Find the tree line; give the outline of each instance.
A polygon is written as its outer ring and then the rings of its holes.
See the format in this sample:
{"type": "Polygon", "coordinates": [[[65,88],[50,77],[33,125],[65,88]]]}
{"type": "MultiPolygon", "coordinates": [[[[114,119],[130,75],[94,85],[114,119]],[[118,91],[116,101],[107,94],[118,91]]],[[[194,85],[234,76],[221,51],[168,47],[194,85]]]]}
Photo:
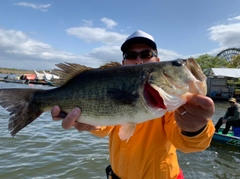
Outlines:
{"type": "Polygon", "coordinates": [[[203,70],[204,71],[208,69],[215,68],[240,68],[240,55],[234,56],[233,56],[231,60],[228,61],[227,59],[214,56],[208,55],[209,54],[204,54],[195,59],[203,70]]]}

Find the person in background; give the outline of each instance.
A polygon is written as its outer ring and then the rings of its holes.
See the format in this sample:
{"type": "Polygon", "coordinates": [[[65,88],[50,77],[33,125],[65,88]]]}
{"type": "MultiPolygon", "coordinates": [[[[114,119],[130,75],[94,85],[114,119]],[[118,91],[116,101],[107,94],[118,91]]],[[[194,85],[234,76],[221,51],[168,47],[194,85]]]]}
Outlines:
{"type": "MultiPolygon", "coordinates": [[[[100,137],[109,136],[109,149],[111,166],[107,166],[107,171],[110,178],[133,179],[142,179],[146,178],[163,179],[183,179],[184,177],[183,173],[179,166],[176,151],[176,149],[186,153],[202,151],[209,147],[214,131],[214,126],[210,118],[211,118],[214,112],[214,104],[212,100],[206,96],[189,94],[187,97],[187,103],[172,112],[168,112],[162,117],[138,124],[134,133],[128,141],[120,140],[118,134],[120,126],[93,126],[75,122],[80,117],[81,119],[81,110],[78,108],[73,109],[62,121],[62,127],[67,130],[73,126],[79,131],[89,131],[93,134],[100,137]]],[[[142,31],[138,30],[128,37],[121,47],[123,54],[122,65],[135,65],[152,62],[159,62],[160,58],[158,57],[157,46],[152,36],[142,31]]],[[[62,119],[60,115],[60,108],[57,106],[53,106],[51,113],[54,120],[62,119]]]]}
{"type": "Polygon", "coordinates": [[[221,124],[226,124],[224,130],[223,129],[222,134],[227,134],[230,129],[231,126],[238,127],[240,127],[240,106],[235,98],[230,98],[229,101],[230,106],[228,108],[224,116],[219,119],[215,126],[215,132],[218,132],[219,128],[223,125],[221,124]]]}

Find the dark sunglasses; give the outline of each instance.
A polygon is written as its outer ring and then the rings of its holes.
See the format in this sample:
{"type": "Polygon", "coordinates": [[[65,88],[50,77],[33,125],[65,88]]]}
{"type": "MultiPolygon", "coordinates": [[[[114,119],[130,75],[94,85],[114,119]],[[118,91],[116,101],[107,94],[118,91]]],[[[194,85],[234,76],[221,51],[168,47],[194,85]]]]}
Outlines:
{"type": "Polygon", "coordinates": [[[144,50],[140,52],[131,51],[127,52],[123,55],[124,59],[131,60],[133,60],[137,59],[138,55],[141,59],[146,59],[154,57],[154,56],[157,57],[157,55],[155,51],[151,50],[144,50]]]}
{"type": "Polygon", "coordinates": [[[228,103],[235,103],[233,102],[229,101],[231,102],[228,103]]]}

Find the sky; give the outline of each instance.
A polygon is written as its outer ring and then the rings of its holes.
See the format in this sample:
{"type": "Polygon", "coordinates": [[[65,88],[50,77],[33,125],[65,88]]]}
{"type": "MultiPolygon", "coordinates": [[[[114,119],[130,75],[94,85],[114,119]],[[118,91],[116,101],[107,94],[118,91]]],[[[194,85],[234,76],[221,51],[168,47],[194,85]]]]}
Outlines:
{"type": "Polygon", "coordinates": [[[240,0],[203,0],[199,1],[189,0],[89,0],[22,0],[2,0],[0,3],[0,68],[11,68],[35,70],[50,70],[56,68],[55,64],[67,62],[70,63],[77,63],[95,68],[108,62],[113,61],[122,62],[122,53],[120,50],[120,46],[130,34],[137,30],[142,30],[152,35],[157,43],[158,50],[161,61],[173,60],[179,58],[197,57],[203,54],[215,55],[224,49],[233,47],[240,48],[240,0]]]}

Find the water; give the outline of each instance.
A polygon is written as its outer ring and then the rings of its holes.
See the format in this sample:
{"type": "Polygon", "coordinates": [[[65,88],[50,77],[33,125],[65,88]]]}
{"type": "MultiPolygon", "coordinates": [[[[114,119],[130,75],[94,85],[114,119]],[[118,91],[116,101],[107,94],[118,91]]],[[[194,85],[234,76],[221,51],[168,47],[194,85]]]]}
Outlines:
{"type": "MultiPolygon", "coordinates": [[[[105,167],[109,165],[108,142],[108,138],[98,138],[86,132],[79,132],[74,129],[66,130],[62,129],[60,121],[53,121],[49,112],[42,114],[39,119],[35,121],[16,135],[15,137],[11,137],[7,129],[9,114],[0,106],[0,179],[10,179],[42,179],[53,178],[66,179],[64,178],[73,179],[77,178],[86,179],[99,179],[106,178],[105,167]]],[[[240,151],[229,148],[224,148],[217,146],[211,146],[205,151],[196,153],[186,154],[178,152],[179,163],[184,173],[186,179],[200,179],[204,178],[211,179],[237,179],[240,175],[240,151]]],[[[228,105],[228,102],[215,102],[216,107],[216,111],[213,118],[215,124],[219,117],[223,116],[228,105]]],[[[14,87],[23,88],[41,88],[46,89],[52,87],[9,83],[0,82],[0,88],[14,87]]]]}

